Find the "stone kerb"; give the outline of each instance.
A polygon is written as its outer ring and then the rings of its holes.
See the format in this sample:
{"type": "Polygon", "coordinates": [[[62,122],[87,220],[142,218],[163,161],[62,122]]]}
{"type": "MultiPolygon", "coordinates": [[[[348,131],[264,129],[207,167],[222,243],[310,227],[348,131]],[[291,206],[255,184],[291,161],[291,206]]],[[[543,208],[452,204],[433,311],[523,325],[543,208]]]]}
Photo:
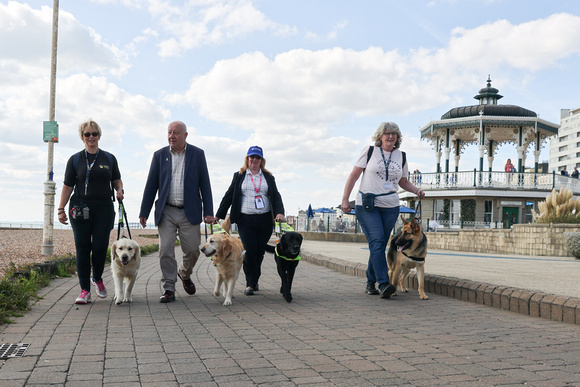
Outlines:
{"type": "MultiPolygon", "coordinates": [[[[527,290],[458,279],[448,277],[426,274],[424,282],[425,292],[455,298],[462,301],[475,303],[512,312],[571,324],[580,325],[580,299],[533,292],[527,290]]],[[[302,252],[302,259],[307,262],[322,266],[350,275],[362,278],[366,278],[366,264],[354,263],[334,258],[329,258],[321,255],[302,252]]],[[[416,272],[412,271],[406,280],[405,286],[409,289],[418,290],[418,283],[416,272]]]]}

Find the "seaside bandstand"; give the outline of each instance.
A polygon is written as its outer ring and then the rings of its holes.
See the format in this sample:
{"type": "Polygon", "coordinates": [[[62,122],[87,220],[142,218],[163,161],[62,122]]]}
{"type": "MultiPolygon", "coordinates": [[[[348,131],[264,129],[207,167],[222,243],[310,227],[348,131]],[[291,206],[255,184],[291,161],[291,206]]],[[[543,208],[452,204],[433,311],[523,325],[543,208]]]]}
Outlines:
{"type": "MultiPolygon", "coordinates": [[[[422,219],[433,217],[444,227],[459,228],[469,222],[469,227],[494,228],[500,227],[507,228],[514,224],[533,222],[532,211],[537,211],[537,206],[553,189],[570,188],[575,195],[580,194],[580,181],[553,171],[540,170],[539,158],[542,149],[549,138],[558,134],[559,125],[539,118],[535,112],[513,105],[501,105],[496,102],[504,96],[498,95],[498,89],[491,87],[491,80],[488,76],[487,85],[474,97],[480,104],[453,108],[443,115],[440,120],[430,122],[420,129],[421,139],[430,142],[436,157],[436,171],[431,173],[418,173],[409,175],[412,182],[426,192],[426,197],[422,202],[422,219]],[[516,172],[505,172],[505,160],[500,160],[500,167],[492,168],[497,150],[502,144],[510,144],[517,149],[517,160],[513,160],[516,172]],[[472,170],[460,170],[461,155],[470,147],[476,146],[479,154],[479,167],[472,170]],[[531,150],[534,157],[534,168],[525,168],[527,153],[531,150]],[[450,169],[451,155],[454,161],[454,168],[450,169]],[[484,162],[486,158],[488,168],[484,170],[484,162]]],[[[413,207],[416,196],[401,190],[399,198],[413,207]]]]}

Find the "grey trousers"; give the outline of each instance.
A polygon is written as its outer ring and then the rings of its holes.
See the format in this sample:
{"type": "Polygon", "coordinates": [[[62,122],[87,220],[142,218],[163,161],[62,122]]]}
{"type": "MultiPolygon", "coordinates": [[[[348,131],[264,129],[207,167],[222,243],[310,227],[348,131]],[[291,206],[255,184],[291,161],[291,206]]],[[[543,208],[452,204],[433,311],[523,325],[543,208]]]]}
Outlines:
{"type": "Polygon", "coordinates": [[[175,291],[175,285],[178,273],[184,280],[189,279],[200,254],[201,235],[199,224],[195,225],[191,224],[186,217],[184,209],[180,209],[166,205],[158,227],[160,242],[160,248],[159,255],[163,286],[164,290],[175,291]],[[178,234],[183,255],[182,262],[178,270],[178,265],[175,255],[175,243],[178,234]]]}

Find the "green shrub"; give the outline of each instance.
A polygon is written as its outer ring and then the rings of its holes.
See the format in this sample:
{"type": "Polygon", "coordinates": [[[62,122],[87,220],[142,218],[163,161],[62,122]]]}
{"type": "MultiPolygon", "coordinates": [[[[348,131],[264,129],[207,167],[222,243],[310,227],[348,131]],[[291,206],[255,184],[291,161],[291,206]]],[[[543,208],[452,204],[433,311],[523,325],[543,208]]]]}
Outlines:
{"type": "Polygon", "coordinates": [[[11,323],[10,317],[22,316],[22,312],[29,310],[31,301],[37,298],[36,294],[40,288],[47,285],[51,278],[46,274],[42,274],[32,269],[28,274],[28,278],[22,277],[12,277],[12,273],[0,280],[0,323],[11,323]]]}
{"type": "MultiPolygon", "coordinates": [[[[58,263],[56,272],[51,276],[45,273],[41,273],[36,270],[32,269],[32,265],[28,267],[18,268],[12,263],[3,278],[0,279],[0,324],[11,323],[10,317],[15,317],[22,316],[24,312],[30,309],[31,303],[39,298],[37,295],[39,289],[49,284],[52,277],[71,277],[76,271],[76,263],[71,253],[68,256],[57,258],[58,263]],[[14,277],[14,274],[18,271],[27,272],[27,277],[23,276],[14,277]]],[[[144,255],[150,254],[159,250],[159,244],[153,244],[141,247],[141,254],[144,255]]],[[[108,260],[110,263],[110,249],[107,253],[108,260]]]]}

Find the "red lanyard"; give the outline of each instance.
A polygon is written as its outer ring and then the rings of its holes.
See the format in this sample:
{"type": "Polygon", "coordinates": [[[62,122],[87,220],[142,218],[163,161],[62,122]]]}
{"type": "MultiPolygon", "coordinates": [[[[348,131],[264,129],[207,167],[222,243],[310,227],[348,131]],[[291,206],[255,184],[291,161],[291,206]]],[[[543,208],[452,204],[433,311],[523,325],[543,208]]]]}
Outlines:
{"type": "Polygon", "coordinates": [[[251,171],[250,173],[250,177],[255,189],[257,195],[259,192],[261,187],[262,179],[262,173],[260,173],[260,180],[259,185],[260,186],[256,187],[251,171]]]}

